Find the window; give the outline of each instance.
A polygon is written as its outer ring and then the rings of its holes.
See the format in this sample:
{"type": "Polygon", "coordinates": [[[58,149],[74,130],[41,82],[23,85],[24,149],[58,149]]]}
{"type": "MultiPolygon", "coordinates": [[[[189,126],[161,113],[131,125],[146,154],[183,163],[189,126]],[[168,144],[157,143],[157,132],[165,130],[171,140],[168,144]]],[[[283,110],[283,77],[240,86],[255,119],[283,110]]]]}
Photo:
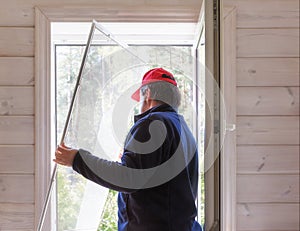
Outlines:
{"type": "MultiPolygon", "coordinates": [[[[116,31],[117,34],[123,33],[127,41],[132,43],[125,49],[108,36],[103,36],[99,31],[95,30],[82,76],[80,98],[75,104],[75,112],[68,125],[68,131],[65,140],[68,145],[89,149],[92,153],[106,153],[102,158],[117,160],[124,138],[132,121],[129,116],[125,122],[129,125],[123,130],[124,134],[120,134],[120,123],[117,130],[109,119],[115,117],[113,113],[116,107],[120,107],[120,101],[131,96],[127,93],[132,93],[141,79],[142,74],[152,67],[163,66],[174,73],[178,81],[182,97],[182,102],[178,112],[184,115],[191,129],[202,134],[199,138],[199,153],[201,157],[203,143],[203,126],[198,127],[199,123],[196,117],[196,104],[202,108],[205,101],[195,98],[196,85],[193,71],[195,62],[192,52],[193,32],[194,24],[131,24],[113,23],[105,25],[116,31]],[[169,38],[177,31],[181,32],[180,37],[169,38]],[[152,34],[147,35],[141,28],[147,28],[152,34]],[[190,35],[182,33],[188,26],[190,35]],[[132,37],[126,34],[135,34],[132,37]],[[126,31],[121,30],[126,27],[126,31]]],[[[58,231],[74,229],[107,230],[116,230],[117,224],[117,217],[116,192],[106,189],[86,180],[68,168],[59,167],[57,172],[56,197],[55,205],[57,213],[56,227],[58,231]]],[[[56,84],[57,143],[61,137],[72,96],[85,46],[82,40],[90,24],[78,23],[52,23],[52,31],[54,46],[54,56],[56,84]],[[78,29],[83,33],[74,32],[73,28],[78,29]]],[[[199,220],[204,221],[204,189],[203,174],[200,174],[199,189],[199,220]]],[[[124,115],[114,121],[124,121],[124,115]]],[[[130,115],[137,111],[133,105],[130,115]]],[[[126,102],[125,107],[130,107],[130,102],[126,102]]],[[[203,115],[198,117],[204,119],[203,115]]]]}
{"type": "MultiPolygon", "coordinates": [[[[114,17],[106,14],[103,10],[95,9],[90,6],[81,6],[79,15],[74,12],[79,12],[78,7],[69,6],[65,8],[55,7],[36,7],[35,11],[36,19],[35,25],[36,31],[36,49],[35,62],[36,66],[35,81],[36,96],[35,100],[36,110],[35,114],[36,122],[36,127],[35,131],[36,141],[35,145],[36,153],[36,168],[35,172],[36,178],[35,204],[36,224],[38,228],[40,219],[43,215],[45,206],[47,207],[45,217],[43,224],[44,229],[38,229],[39,231],[44,230],[56,230],[51,225],[51,220],[56,217],[56,210],[46,204],[50,189],[53,164],[51,154],[54,153],[56,139],[50,139],[55,136],[55,106],[50,99],[54,99],[55,95],[54,88],[55,90],[54,77],[50,74],[55,72],[51,69],[50,60],[51,48],[50,44],[51,30],[51,25],[53,22],[84,21],[86,22],[91,20],[90,11],[97,18],[101,18],[105,21],[114,17]]],[[[168,44],[171,40],[173,45],[185,45],[194,44],[193,50],[202,50],[200,45],[205,43],[197,41],[200,36],[203,40],[204,33],[198,33],[199,26],[194,25],[195,34],[187,37],[185,32],[188,27],[183,26],[174,34],[170,35],[165,41],[161,37],[144,35],[136,39],[136,37],[131,37],[132,41],[126,40],[126,33],[120,34],[121,40],[132,45],[142,37],[144,38],[142,43],[136,45],[147,44],[146,39],[156,41],[155,45],[162,44],[168,44]],[[173,43],[173,38],[181,40],[180,44],[173,43]],[[195,45],[194,39],[197,40],[195,45]]],[[[209,65],[211,70],[214,62],[209,56],[213,54],[212,47],[213,46],[212,31],[213,25],[210,23],[215,14],[219,15],[219,8],[214,8],[211,3],[206,6],[202,5],[202,16],[205,15],[205,20],[202,20],[201,25],[206,21],[205,26],[206,42],[202,47],[205,51],[205,58],[202,53],[202,60],[205,60],[205,66],[209,65]],[[212,13],[214,9],[218,10],[212,13]]],[[[211,229],[211,224],[215,224],[214,220],[219,214],[218,208],[214,209],[213,203],[214,199],[218,202],[219,198],[208,198],[214,194],[208,193],[205,201],[210,201],[209,206],[209,210],[205,208],[205,225],[207,229],[211,229]]],[[[234,214],[234,206],[235,194],[232,193],[233,189],[226,187],[222,193],[226,192],[225,202],[228,201],[230,214],[234,214]]],[[[227,216],[222,223],[226,229],[235,230],[234,225],[228,216],[227,216]]],[[[221,175],[225,169],[234,169],[229,162],[224,162],[223,169],[221,175]]],[[[175,22],[179,20],[175,11],[175,13],[167,19],[175,22]]],[[[165,15],[158,15],[154,21],[166,21],[165,15]]],[[[204,183],[209,188],[213,183],[213,176],[204,183]]],[[[230,173],[227,178],[233,182],[235,175],[230,173]]],[[[138,21],[141,16],[135,15],[131,21],[138,21]]],[[[196,134],[202,135],[197,125],[196,128],[196,134]]],[[[196,76],[200,76],[201,72],[198,67],[196,76]]],[[[86,41],[86,37],[76,38],[77,39],[86,41]]],[[[197,77],[197,83],[202,80],[197,77]]],[[[55,199],[51,193],[51,200],[55,199]]],[[[192,95],[201,100],[201,97],[192,95]]],[[[203,1],[208,4],[211,1],[203,1]]],[[[154,20],[148,18],[146,21],[154,20]]],[[[73,41],[68,43],[74,45],[73,41]]],[[[155,29],[158,26],[153,24],[155,29]]],[[[202,73],[203,77],[207,73],[202,73]]],[[[198,110],[203,110],[203,108],[198,108],[198,110]]],[[[226,207],[221,210],[225,211],[226,207]]],[[[219,2],[217,0],[213,3],[219,2]]],[[[143,21],[146,19],[142,17],[143,21]]],[[[204,92],[204,99],[206,97],[204,92]]],[[[115,34],[115,31],[111,31],[115,34]]]]}

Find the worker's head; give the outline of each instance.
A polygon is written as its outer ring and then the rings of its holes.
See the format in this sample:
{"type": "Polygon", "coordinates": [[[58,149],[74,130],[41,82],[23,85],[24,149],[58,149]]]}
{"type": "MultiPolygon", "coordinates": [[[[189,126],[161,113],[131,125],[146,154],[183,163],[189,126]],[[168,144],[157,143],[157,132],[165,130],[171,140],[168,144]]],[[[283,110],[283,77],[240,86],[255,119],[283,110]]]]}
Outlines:
{"type": "Polygon", "coordinates": [[[143,77],[141,86],[132,96],[133,99],[142,103],[142,112],[143,112],[150,108],[154,105],[166,103],[173,107],[173,108],[177,110],[180,104],[180,99],[181,99],[179,90],[177,86],[177,83],[174,77],[171,73],[167,71],[162,68],[154,68],[145,73],[143,77]]]}

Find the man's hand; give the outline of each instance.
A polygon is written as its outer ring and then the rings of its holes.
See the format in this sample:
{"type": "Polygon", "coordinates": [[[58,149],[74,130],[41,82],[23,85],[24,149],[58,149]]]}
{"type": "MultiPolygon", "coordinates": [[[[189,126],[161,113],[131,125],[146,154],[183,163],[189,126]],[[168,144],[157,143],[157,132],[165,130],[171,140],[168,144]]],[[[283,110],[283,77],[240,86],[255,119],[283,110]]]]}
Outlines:
{"type": "Polygon", "coordinates": [[[55,159],[52,160],[57,163],[62,165],[71,167],[73,163],[74,159],[75,156],[78,151],[77,149],[73,149],[64,145],[65,144],[60,144],[62,145],[59,145],[55,152],[55,159]]]}

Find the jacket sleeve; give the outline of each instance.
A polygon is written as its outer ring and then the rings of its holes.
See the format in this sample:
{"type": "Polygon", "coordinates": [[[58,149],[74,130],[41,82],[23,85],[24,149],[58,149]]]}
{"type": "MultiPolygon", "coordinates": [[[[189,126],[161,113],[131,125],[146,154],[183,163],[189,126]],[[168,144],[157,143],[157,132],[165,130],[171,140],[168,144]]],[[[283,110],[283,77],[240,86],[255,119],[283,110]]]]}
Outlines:
{"type": "Polygon", "coordinates": [[[106,176],[113,176],[113,178],[118,177],[119,174],[121,174],[120,167],[122,166],[121,163],[106,160],[93,155],[87,151],[80,148],[78,152],[75,156],[72,167],[77,172],[82,175],[86,178],[104,187],[118,191],[123,192],[130,193],[136,190],[126,188],[121,186],[117,184],[113,184],[109,179],[112,179],[106,176]]]}
{"type": "Polygon", "coordinates": [[[152,134],[151,142],[149,143],[151,137],[149,133],[149,128],[150,120],[145,120],[135,125],[131,130],[126,140],[122,159],[122,163],[106,160],[93,155],[87,151],[80,148],[74,159],[73,165],[73,169],[88,179],[98,184],[111,189],[122,192],[131,193],[143,188],[144,188],[147,182],[154,174],[151,169],[163,162],[162,149],[158,147],[161,139],[159,133],[161,133],[159,126],[155,132],[154,130],[155,135],[152,134]],[[148,142],[149,149],[148,149],[143,145],[148,142]],[[142,152],[146,150],[146,154],[142,152]]]}

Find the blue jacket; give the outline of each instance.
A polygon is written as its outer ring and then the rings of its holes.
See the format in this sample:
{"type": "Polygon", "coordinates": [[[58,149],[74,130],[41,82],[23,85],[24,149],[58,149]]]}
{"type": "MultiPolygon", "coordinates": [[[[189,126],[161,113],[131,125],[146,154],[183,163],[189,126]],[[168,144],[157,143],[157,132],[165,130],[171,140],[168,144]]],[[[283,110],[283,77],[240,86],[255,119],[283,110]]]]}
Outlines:
{"type": "Polygon", "coordinates": [[[184,120],[173,108],[168,105],[164,104],[152,108],[142,114],[135,116],[135,123],[128,134],[126,139],[121,163],[105,160],[92,155],[87,151],[80,149],[76,155],[73,164],[73,169],[88,179],[93,181],[103,186],[120,192],[118,196],[118,231],[202,231],[201,227],[195,220],[197,213],[195,202],[197,196],[198,174],[198,155],[195,140],[184,120]]]}

